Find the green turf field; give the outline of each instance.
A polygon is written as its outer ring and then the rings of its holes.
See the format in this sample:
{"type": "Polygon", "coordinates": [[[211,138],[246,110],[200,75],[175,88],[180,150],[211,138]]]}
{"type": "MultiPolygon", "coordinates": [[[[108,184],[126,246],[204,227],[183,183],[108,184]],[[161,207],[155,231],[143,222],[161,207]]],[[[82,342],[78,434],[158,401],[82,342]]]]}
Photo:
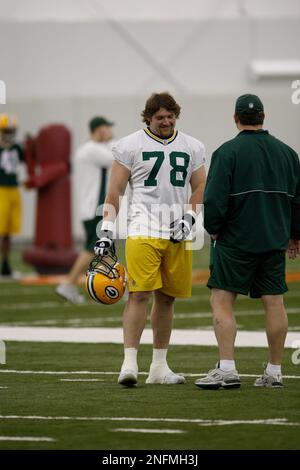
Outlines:
{"type": "MultiPolygon", "coordinates": [[[[115,384],[122,359],[122,346],[118,344],[91,344],[7,342],[7,364],[0,366],[0,449],[267,449],[300,449],[300,365],[294,365],[291,360],[292,350],[286,349],[284,362],[285,386],[283,390],[256,389],[252,386],[255,376],[261,374],[263,362],[267,359],[266,348],[237,348],[237,365],[242,378],[242,389],[236,390],[202,391],[192,384],[196,377],[214,366],[217,359],[216,347],[172,346],[169,353],[169,363],[176,371],[186,374],[187,384],[175,386],[144,385],[151,357],[151,346],[141,345],[139,365],[141,371],[138,388],[125,389],[115,384]],[[39,437],[51,439],[47,441],[1,441],[1,436],[18,437],[39,437]]],[[[124,303],[109,307],[101,306],[89,301],[84,306],[72,306],[57,297],[52,286],[22,286],[14,282],[0,283],[0,326],[95,327],[121,327],[121,315],[124,303]]],[[[209,291],[205,286],[196,286],[191,300],[177,301],[174,328],[211,329],[209,291]]],[[[235,304],[239,330],[264,330],[264,316],[259,302],[241,296],[235,304]]],[[[286,301],[291,331],[300,331],[300,294],[299,283],[290,283],[286,301]]],[[[208,253],[206,249],[196,255],[195,268],[207,268],[208,253]]],[[[14,259],[19,269],[24,270],[17,251],[14,259]]],[[[292,267],[300,272],[299,260],[292,267]]]]}
{"type": "MultiPolygon", "coordinates": [[[[0,417],[1,436],[42,436],[55,440],[51,442],[32,443],[28,442],[0,442],[0,448],[7,449],[299,449],[300,423],[299,397],[300,389],[299,366],[292,366],[290,359],[290,351],[286,350],[285,363],[285,374],[298,375],[298,379],[285,379],[286,387],[282,390],[255,389],[252,385],[254,377],[242,377],[243,383],[241,390],[202,391],[194,386],[195,376],[187,376],[187,384],[175,386],[144,385],[145,375],[140,375],[140,383],[137,388],[125,389],[116,384],[117,372],[122,356],[122,345],[79,345],[44,343],[8,343],[8,362],[5,368],[32,372],[27,374],[0,373],[1,385],[9,388],[1,390],[0,417]],[[151,429],[182,431],[176,434],[165,434],[126,432],[126,429],[151,429]],[[98,379],[99,381],[85,382],[64,381],[68,379],[98,379]],[[33,374],[34,371],[53,371],[57,374],[33,374]],[[89,371],[90,373],[71,373],[76,371],[89,371]],[[10,419],[3,419],[3,416],[16,416],[10,419]],[[262,420],[262,424],[255,424],[256,420],[262,420]],[[21,419],[28,415],[31,419],[21,419]]],[[[216,356],[214,348],[185,347],[177,346],[172,348],[169,355],[170,363],[179,371],[188,374],[198,374],[214,363],[216,356]]],[[[239,368],[243,374],[257,374],[265,357],[265,351],[258,349],[240,348],[237,353],[239,368]]],[[[143,346],[141,350],[140,371],[147,371],[151,354],[151,346],[143,346]]]]}

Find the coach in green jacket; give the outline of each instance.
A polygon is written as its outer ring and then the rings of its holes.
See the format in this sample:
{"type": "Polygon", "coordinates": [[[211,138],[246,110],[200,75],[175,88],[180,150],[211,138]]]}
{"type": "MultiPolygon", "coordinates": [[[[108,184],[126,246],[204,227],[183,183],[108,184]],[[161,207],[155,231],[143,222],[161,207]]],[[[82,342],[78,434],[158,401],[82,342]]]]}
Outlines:
{"type": "Polygon", "coordinates": [[[240,379],[235,366],[234,355],[234,343],[236,335],[236,325],[233,313],[233,305],[237,294],[244,294],[254,298],[261,298],[266,314],[266,329],[269,347],[270,358],[262,377],[256,380],[254,385],[258,387],[282,387],[281,363],[288,323],[283,300],[283,295],[287,290],[285,279],[285,253],[287,249],[290,258],[295,258],[299,253],[300,227],[300,169],[299,158],[295,151],[262,128],[265,115],[262,102],[257,96],[248,94],[239,97],[236,102],[234,120],[240,132],[235,138],[223,144],[213,154],[204,197],[204,226],[212,238],[210,271],[211,275],[207,284],[211,291],[211,300],[214,328],[219,347],[220,360],[216,368],[205,377],[196,381],[196,385],[202,388],[239,388],[240,379]]]}

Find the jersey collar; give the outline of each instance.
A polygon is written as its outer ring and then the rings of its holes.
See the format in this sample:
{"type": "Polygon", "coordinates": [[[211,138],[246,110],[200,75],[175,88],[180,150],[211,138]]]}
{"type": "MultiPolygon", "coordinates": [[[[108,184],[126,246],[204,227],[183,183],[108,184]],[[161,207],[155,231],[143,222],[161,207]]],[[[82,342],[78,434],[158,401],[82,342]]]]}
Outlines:
{"type": "Polygon", "coordinates": [[[163,139],[159,137],[153,133],[151,131],[149,128],[144,128],[144,132],[151,138],[156,141],[164,145],[168,145],[169,144],[175,140],[178,134],[178,131],[176,130],[175,129],[172,135],[172,136],[167,139],[163,139]]]}
{"type": "Polygon", "coordinates": [[[238,135],[243,134],[269,134],[269,131],[264,129],[260,129],[256,130],[245,129],[245,130],[240,131],[238,135]]]}

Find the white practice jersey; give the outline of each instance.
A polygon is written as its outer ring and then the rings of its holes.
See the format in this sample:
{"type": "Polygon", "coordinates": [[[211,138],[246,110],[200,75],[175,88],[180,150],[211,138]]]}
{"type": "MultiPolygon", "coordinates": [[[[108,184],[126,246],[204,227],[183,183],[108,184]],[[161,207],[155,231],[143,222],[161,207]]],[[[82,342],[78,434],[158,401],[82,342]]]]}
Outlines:
{"type": "Polygon", "coordinates": [[[203,144],[198,140],[179,131],[175,131],[169,139],[161,139],[152,133],[149,128],[145,128],[121,139],[112,148],[114,159],[130,170],[131,174],[129,182],[131,193],[128,205],[128,236],[143,236],[168,239],[170,235],[170,220],[181,218],[185,210],[184,204],[188,204],[191,174],[205,163],[205,149],[203,144]]]}
{"type": "Polygon", "coordinates": [[[77,195],[79,203],[79,210],[80,220],[84,221],[93,219],[96,215],[96,210],[99,205],[104,203],[106,193],[108,177],[108,173],[113,161],[113,157],[111,149],[113,142],[97,142],[90,140],[79,147],[75,155],[75,167],[77,186],[77,195]]]}

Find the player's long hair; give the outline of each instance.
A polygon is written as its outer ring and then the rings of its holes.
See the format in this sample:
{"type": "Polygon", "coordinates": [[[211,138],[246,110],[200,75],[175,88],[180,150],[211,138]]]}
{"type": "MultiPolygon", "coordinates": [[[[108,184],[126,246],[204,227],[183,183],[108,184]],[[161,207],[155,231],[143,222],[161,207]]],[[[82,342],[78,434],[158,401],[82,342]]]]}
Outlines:
{"type": "Polygon", "coordinates": [[[165,108],[168,112],[174,112],[176,119],[179,117],[181,109],[179,105],[171,95],[167,92],[163,92],[161,93],[154,93],[150,96],[146,102],[145,107],[141,114],[143,121],[148,125],[150,124],[150,120],[153,115],[161,108],[165,108]]]}

